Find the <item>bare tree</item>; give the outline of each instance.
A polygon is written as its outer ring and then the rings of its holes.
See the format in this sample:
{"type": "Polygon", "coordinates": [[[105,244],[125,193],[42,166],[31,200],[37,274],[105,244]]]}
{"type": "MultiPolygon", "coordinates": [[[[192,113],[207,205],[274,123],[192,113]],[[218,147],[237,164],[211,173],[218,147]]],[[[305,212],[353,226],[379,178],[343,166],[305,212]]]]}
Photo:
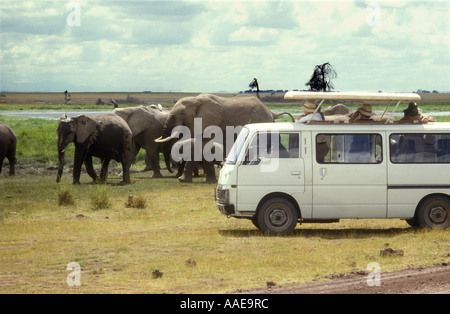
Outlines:
{"type": "Polygon", "coordinates": [[[259,95],[259,87],[258,82],[256,78],[254,78],[249,85],[249,88],[253,89],[256,88],[257,90],[257,97],[260,98],[259,95]]]}
{"type": "Polygon", "coordinates": [[[328,62],[325,63],[320,65],[316,65],[313,73],[309,81],[305,85],[310,87],[310,90],[317,91],[329,91],[334,88],[333,84],[331,83],[331,79],[337,78],[337,74],[333,66],[328,62]]]}

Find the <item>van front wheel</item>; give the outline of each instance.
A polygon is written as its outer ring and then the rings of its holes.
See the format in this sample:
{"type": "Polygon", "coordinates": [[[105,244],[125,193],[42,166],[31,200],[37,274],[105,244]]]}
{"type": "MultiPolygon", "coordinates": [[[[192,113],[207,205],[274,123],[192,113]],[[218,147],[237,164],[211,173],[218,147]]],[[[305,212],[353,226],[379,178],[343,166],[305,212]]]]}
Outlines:
{"type": "Polygon", "coordinates": [[[442,228],[444,229],[450,227],[450,199],[440,196],[435,196],[437,197],[430,198],[424,201],[424,202],[419,209],[418,215],[418,219],[419,225],[423,227],[434,228],[442,228]]]}
{"type": "Polygon", "coordinates": [[[296,209],[294,205],[289,201],[283,198],[274,198],[270,199],[263,204],[257,214],[257,220],[259,229],[264,232],[268,232],[275,235],[285,235],[289,234],[294,230],[296,225],[298,221],[298,214],[296,209]]]}

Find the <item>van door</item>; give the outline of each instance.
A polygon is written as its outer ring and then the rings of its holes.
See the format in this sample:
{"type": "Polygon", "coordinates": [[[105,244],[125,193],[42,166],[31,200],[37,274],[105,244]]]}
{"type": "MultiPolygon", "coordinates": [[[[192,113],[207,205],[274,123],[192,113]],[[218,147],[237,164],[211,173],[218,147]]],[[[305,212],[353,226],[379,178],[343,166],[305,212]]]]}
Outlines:
{"type": "Polygon", "coordinates": [[[281,192],[292,195],[304,192],[304,162],[301,157],[300,142],[300,132],[289,132],[271,133],[261,132],[254,135],[247,149],[245,160],[238,168],[237,173],[237,210],[241,212],[251,211],[255,211],[260,200],[266,195],[273,192],[281,192]]]}
{"type": "Polygon", "coordinates": [[[339,133],[333,134],[313,133],[315,150],[313,164],[313,218],[385,218],[387,207],[387,177],[386,162],[383,157],[382,134],[362,133],[345,134],[339,133]]]}

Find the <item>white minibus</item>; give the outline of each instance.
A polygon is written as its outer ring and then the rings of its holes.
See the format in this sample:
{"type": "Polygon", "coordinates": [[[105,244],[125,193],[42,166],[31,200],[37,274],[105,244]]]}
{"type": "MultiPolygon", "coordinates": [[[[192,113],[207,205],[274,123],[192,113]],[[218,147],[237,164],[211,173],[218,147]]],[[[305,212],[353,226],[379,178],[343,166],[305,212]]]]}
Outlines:
{"type": "MultiPolygon", "coordinates": [[[[366,123],[314,121],[310,120],[305,123],[274,123],[250,124],[243,127],[225,161],[221,170],[215,194],[217,207],[225,216],[250,219],[255,226],[264,232],[283,235],[291,233],[298,223],[316,223],[337,222],[343,218],[393,218],[406,220],[411,226],[447,228],[450,224],[450,123],[437,122],[427,123],[370,122],[366,123]]],[[[347,99],[368,101],[398,101],[394,111],[401,102],[421,100],[418,94],[289,92],[284,97],[314,100],[320,100],[319,109],[325,99],[347,99]]]]}

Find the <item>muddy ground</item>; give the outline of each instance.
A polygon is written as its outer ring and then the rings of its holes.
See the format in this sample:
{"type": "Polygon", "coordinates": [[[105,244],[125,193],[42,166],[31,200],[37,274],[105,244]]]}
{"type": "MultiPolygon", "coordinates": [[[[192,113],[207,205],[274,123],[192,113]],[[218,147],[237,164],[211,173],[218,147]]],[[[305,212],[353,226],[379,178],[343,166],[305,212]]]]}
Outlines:
{"type": "MultiPolygon", "coordinates": [[[[268,288],[235,291],[235,293],[252,294],[450,294],[450,266],[445,263],[438,266],[426,268],[413,268],[400,271],[381,273],[380,276],[379,286],[369,286],[367,282],[367,277],[374,274],[363,271],[344,275],[330,275],[331,281],[312,283],[299,286],[281,287],[272,282],[267,282],[268,288]]],[[[372,276],[369,281],[373,282],[374,277],[372,276]]]]}

